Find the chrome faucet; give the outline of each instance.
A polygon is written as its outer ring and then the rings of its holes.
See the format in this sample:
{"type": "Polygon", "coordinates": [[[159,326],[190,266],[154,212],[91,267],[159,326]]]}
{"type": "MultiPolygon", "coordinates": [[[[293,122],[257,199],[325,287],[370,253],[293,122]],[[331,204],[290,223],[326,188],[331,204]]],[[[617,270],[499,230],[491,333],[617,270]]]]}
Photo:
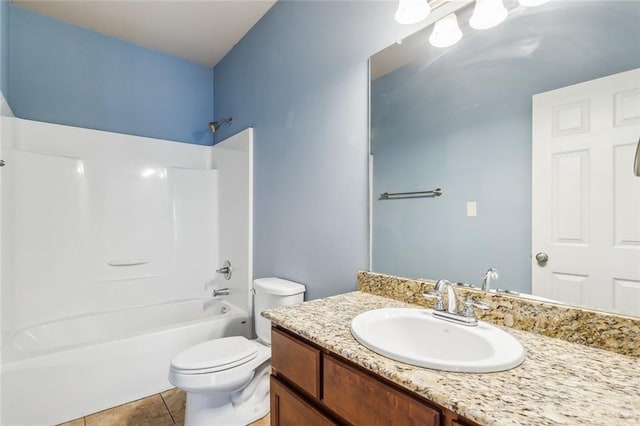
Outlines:
{"type": "Polygon", "coordinates": [[[447,280],[443,279],[437,281],[433,292],[424,292],[423,296],[429,298],[435,298],[436,302],[434,307],[433,316],[445,320],[464,325],[473,326],[477,325],[478,321],[472,308],[475,307],[485,310],[489,309],[489,305],[485,303],[476,301],[469,297],[465,301],[463,311],[459,312],[457,308],[457,294],[455,290],[455,285],[447,280]],[[446,310],[443,301],[443,291],[446,287],[447,293],[448,305],[446,310]]]}
{"type": "Polygon", "coordinates": [[[482,276],[482,290],[485,291],[489,291],[491,287],[491,281],[499,278],[499,276],[498,271],[494,268],[489,268],[482,276]]]}
{"type": "MultiPolygon", "coordinates": [[[[457,313],[457,294],[453,283],[445,279],[441,279],[436,282],[434,293],[441,295],[440,296],[439,302],[442,303],[442,297],[443,289],[446,288],[447,290],[447,300],[448,304],[447,308],[447,312],[452,313],[457,313]]],[[[436,295],[436,303],[438,302],[438,298],[436,295]]],[[[441,310],[445,310],[444,309],[443,305],[441,310]]]]}
{"type": "Polygon", "coordinates": [[[212,295],[212,297],[216,298],[216,297],[224,295],[229,295],[229,288],[221,288],[219,289],[214,289],[212,295]]]}

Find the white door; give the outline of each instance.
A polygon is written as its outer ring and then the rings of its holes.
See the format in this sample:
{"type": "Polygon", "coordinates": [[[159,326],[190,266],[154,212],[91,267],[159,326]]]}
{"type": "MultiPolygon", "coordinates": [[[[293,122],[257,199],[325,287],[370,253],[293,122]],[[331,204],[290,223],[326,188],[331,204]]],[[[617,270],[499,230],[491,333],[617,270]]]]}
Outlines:
{"type": "Polygon", "coordinates": [[[532,199],[532,289],[534,294],[573,304],[578,304],[601,309],[640,314],[640,177],[634,176],[633,167],[636,147],[640,136],[640,68],[629,71],[535,95],[533,99],[532,199]],[[544,267],[535,259],[538,253],[547,254],[548,260],[544,267]]]}

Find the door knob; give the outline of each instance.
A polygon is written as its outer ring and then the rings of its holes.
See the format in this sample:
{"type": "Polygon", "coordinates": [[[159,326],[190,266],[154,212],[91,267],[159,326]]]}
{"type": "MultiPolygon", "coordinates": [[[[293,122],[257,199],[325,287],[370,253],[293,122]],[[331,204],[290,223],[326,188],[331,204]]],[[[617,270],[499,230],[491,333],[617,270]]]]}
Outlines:
{"type": "Polygon", "coordinates": [[[539,266],[544,267],[546,264],[549,258],[547,254],[542,252],[538,253],[537,253],[535,257],[537,262],[539,266]]]}

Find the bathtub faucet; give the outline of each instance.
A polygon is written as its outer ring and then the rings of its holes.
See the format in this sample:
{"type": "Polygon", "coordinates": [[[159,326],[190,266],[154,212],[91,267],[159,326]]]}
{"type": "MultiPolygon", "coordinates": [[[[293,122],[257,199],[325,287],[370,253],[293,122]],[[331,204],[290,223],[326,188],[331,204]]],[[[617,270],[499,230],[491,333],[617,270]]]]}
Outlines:
{"type": "Polygon", "coordinates": [[[229,288],[221,288],[219,289],[214,289],[212,295],[214,298],[225,295],[229,295],[229,288]]]}

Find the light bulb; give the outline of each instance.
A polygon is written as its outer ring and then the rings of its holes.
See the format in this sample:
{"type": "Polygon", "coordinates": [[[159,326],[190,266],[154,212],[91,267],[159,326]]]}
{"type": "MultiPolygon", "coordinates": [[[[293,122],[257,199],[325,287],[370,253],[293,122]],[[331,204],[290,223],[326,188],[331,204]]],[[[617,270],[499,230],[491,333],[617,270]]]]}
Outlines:
{"type": "Polygon", "coordinates": [[[431,9],[426,0],[399,0],[398,8],[395,15],[395,19],[398,23],[406,25],[411,25],[419,22],[425,19],[430,13],[431,9]]]}
{"type": "Polygon", "coordinates": [[[458,22],[455,13],[451,13],[435,23],[433,31],[429,39],[429,41],[433,46],[442,48],[451,46],[459,41],[462,37],[462,33],[458,25],[458,22]]]}
{"type": "Polygon", "coordinates": [[[546,3],[550,0],[518,0],[521,5],[525,7],[533,7],[538,6],[542,4],[546,3]]]}
{"type": "Polygon", "coordinates": [[[472,28],[480,30],[487,29],[494,27],[501,23],[507,17],[508,12],[503,3],[502,0],[476,0],[474,11],[470,19],[469,24],[472,28]]]}

